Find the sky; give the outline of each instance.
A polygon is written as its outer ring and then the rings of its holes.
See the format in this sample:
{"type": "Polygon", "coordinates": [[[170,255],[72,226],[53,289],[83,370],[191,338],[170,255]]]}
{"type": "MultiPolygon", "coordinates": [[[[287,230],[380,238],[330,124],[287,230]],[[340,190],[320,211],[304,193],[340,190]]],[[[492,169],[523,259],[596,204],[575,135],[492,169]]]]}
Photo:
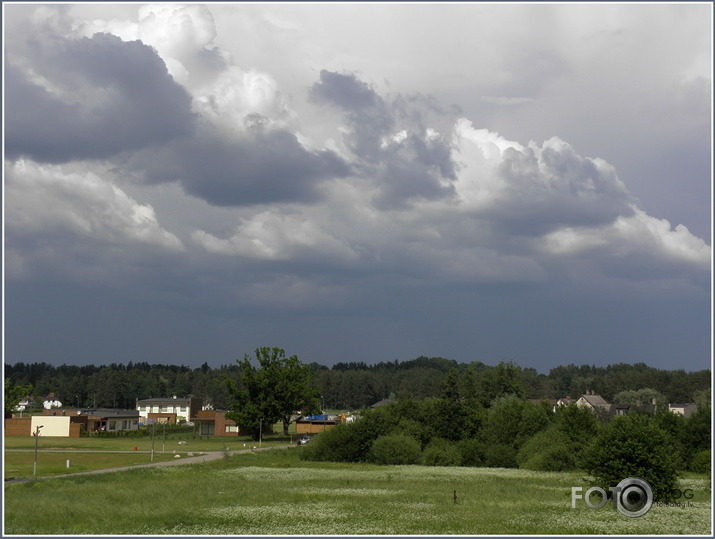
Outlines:
{"type": "Polygon", "coordinates": [[[278,347],[308,363],[406,361],[424,355],[491,364],[506,360],[543,372],[562,364],[644,363],[661,369],[710,369],[712,356],[712,4],[320,3],[132,4],[74,4],[4,3],[4,362],[90,364],[140,362],[216,366],[229,364],[260,346],[278,347]]]}

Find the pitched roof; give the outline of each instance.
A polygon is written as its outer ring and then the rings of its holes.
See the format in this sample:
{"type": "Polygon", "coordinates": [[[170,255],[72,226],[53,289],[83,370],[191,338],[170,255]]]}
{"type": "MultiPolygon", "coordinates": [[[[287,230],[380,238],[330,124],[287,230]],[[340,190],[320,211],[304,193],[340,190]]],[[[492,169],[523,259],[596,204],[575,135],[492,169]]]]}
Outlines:
{"type": "Polygon", "coordinates": [[[599,395],[591,394],[593,395],[585,395],[587,394],[581,396],[587,403],[594,407],[610,408],[610,404],[606,401],[599,395]]]}

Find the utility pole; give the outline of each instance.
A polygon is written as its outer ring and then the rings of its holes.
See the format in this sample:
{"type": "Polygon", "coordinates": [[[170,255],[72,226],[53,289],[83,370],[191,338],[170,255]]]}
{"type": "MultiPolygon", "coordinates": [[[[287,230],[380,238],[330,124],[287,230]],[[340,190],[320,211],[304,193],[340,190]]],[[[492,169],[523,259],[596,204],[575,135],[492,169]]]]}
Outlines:
{"type": "Polygon", "coordinates": [[[262,424],[263,418],[259,419],[259,448],[261,448],[262,436],[262,424]]]}
{"type": "Polygon", "coordinates": [[[43,425],[39,425],[38,427],[37,425],[35,432],[34,431],[33,435],[35,438],[34,459],[33,464],[33,475],[36,475],[37,467],[38,442],[39,438],[39,433],[40,429],[44,427],[43,425]]]}
{"type": "Polygon", "coordinates": [[[164,422],[163,424],[162,422],[163,429],[162,448],[162,454],[166,453],[165,452],[165,430],[166,422],[164,422]]]}
{"type": "Polygon", "coordinates": [[[154,456],[154,450],[155,430],[155,423],[152,423],[152,439],[151,454],[150,461],[153,462],[154,456]]]}

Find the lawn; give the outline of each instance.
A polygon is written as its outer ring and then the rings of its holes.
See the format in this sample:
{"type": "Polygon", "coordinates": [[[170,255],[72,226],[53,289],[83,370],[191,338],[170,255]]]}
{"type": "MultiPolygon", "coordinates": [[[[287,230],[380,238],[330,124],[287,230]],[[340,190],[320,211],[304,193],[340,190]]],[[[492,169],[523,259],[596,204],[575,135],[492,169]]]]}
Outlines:
{"type": "MultiPolygon", "coordinates": [[[[100,469],[146,464],[151,462],[149,453],[129,452],[125,453],[101,452],[56,452],[38,452],[37,467],[37,477],[81,472],[100,469]],[[71,461],[68,469],[67,460],[71,461]]],[[[5,479],[14,479],[31,478],[33,474],[34,453],[30,451],[24,452],[5,452],[4,475],[5,479]]],[[[174,459],[174,455],[170,453],[155,452],[153,462],[157,462],[174,459]]]]}
{"type": "Polygon", "coordinates": [[[571,509],[571,486],[588,486],[580,473],[541,473],[509,469],[446,468],[302,462],[298,458],[300,447],[237,455],[202,464],[138,469],[125,472],[5,485],[5,534],[44,534],[253,535],[440,534],[461,535],[486,534],[709,534],[711,525],[710,479],[691,475],[682,483],[695,491],[690,507],[654,507],[644,517],[633,519],[625,517],[609,505],[597,511],[581,504],[571,509]],[[27,507],[43,507],[28,519],[27,507]]]}
{"type": "MultiPolygon", "coordinates": [[[[78,438],[60,437],[46,437],[40,436],[38,443],[39,449],[84,449],[114,451],[132,451],[136,446],[139,451],[150,451],[152,446],[152,437],[148,436],[138,438],[128,437],[82,437],[78,438]]],[[[183,434],[172,434],[163,439],[161,432],[158,428],[154,441],[154,449],[161,451],[163,443],[166,450],[199,451],[222,451],[227,447],[231,450],[236,450],[259,446],[259,442],[251,440],[248,436],[234,437],[212,436],[194,437],[191,433],[183,434]],[[185,441],[187,444],[178,444],[185,441]]],[[[35,439],[31,436],[5,437],[4,444],[5,449],[34,449],[35,439]]],[[[285,437],[281,435],[269,435],[264,438],[260,445],[264,447],[289,444],[293,440],[297,440],[300,435],[292,434],[292,436],[285,437]]]]}

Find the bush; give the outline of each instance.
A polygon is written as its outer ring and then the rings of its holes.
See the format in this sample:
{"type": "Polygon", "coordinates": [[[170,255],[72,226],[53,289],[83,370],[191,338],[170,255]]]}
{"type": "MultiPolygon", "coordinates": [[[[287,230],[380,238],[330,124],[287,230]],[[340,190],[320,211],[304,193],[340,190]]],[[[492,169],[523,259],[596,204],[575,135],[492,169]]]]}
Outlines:
{"type": "Polygon", "coordinates": [[[647,481],[652,488],[655,500],[668,500],[671,492],[677,487],[677,466],[672,454],[669,436],[657,426],[653,418],[645,414],[631,413],[625,416],[616,417],[606,425],[584,454],[583,464],[588,472],[593,475],[598,486],[605,489],[616,485],[622,480],[629,477],[636,477],[647,481]]]}
{"type": "Polygon", "coordinates": [[[485,444],[476,438],[462,440],[456,445],[461,455],[461,466],[480,467],[485,465],[485,444]]]}
{"type": "Polygon", "coordinates": [[[516,459],[516,451],[511,444],[486,444],[484,454],[484,465],[487,467],[512,468],[517,468],[518,466],[516,459]]]}
{"type": "Polygon", "coordinates": [[[517,454],[517,462],[521,468],[537,471],[564,471],[573,470],[576,466],[576,460],[569,437],[556,426],[552,426],[546,430],[539,432],[526,441],[517,454]]]}
{"type": "Polygon", "coordinates": [[[323,432],[307,445],[300,455],[301,460],[345,462],[364,462],[369,460],[369,456],[374,440],[394,429],[388,411],[378,410],[368,411],[358,421],[351,423],[341,423],[323,432]]]}
{"type": "Polygon", "coordinates": [[[377,464],[388,465],[397,465],[416,464],[420,462],[421,456],[421,450],[420,443],[412,437],[401,434],[381,436],[373,442],[369,456],[369,460],[377,464]]]}
{"type": "Polygon", "coordinates": [[[455,444],[440,438],[435,438],[425,447],[422,460],[425,465],[436,466],[457,466],[461,464],[462,458],[460,452],[455,444]]]}
{"type": "Polygon", "coordinates": [[[702,450],[695,454],[690,464],[689,469],[694,472],[699,473],[711,475],[711,450],[702,450]]]}

